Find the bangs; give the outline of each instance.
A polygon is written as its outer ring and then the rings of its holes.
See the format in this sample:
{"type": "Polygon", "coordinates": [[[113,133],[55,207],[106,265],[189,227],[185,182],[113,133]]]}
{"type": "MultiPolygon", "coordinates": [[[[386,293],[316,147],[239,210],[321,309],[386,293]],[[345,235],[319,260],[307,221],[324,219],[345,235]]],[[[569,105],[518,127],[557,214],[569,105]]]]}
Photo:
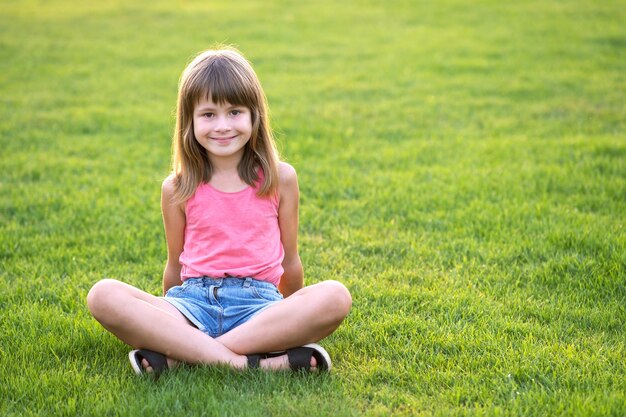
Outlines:
{"type": "Polygon", "coordinates": [[[242,105],[252,109],[258,108],[258,101],[254,81],[250,79],[245,68],[242,68],[240,63],[234,62],[225,56],[214,56],[212,60],[192,77],[189,81],[187,97],[195,104],[204,99],[209,99],[214,103],[222,105],[226,103],[233,105],[242,105]]]}

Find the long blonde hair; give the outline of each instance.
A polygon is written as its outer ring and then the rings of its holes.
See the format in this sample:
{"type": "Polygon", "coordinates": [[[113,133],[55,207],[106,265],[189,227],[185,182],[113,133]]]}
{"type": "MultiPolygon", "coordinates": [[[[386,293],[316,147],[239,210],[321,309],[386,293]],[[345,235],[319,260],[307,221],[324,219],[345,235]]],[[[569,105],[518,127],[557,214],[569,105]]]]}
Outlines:
{"type": "Polygon", "coordinates": [[[262,197],[273,195],[278,190],[278,172],[279,156],[270,127],[267,100],[257,76],[249,62],[235,48],[226,48],[204,51],[197,55],[182,73],[179,84],[175,129],[172,144],[172,170],[175,177],[175,202],[182,203],[187,201],[195,192],[199,185],[210,181],[213,169],[206,151],[197,141],[194,136],[193,117],[194,108],[202,98],[210,99],[215,103],[221,104],[228,103],[249,108],[251,112],[252,130],[251,138],[244,147],[244,153],[238,167],[238,172],[241,179],[252,187],[259,181],[258,168],[263,170],[263,181],[259,184],[258,195],[262,197]]]}

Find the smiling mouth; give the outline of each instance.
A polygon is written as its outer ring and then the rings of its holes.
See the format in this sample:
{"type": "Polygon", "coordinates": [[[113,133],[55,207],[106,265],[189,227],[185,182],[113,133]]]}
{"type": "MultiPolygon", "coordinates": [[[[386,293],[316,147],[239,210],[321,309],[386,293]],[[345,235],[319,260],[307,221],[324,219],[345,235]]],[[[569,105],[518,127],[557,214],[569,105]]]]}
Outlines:
{"type": "Polygon", "coordinates": [[[234,135],[236,136],[228,137],[211,137],[210,139],[220,142],[224,142],[232,140],[236,138],[238,136],[234,135]]]}

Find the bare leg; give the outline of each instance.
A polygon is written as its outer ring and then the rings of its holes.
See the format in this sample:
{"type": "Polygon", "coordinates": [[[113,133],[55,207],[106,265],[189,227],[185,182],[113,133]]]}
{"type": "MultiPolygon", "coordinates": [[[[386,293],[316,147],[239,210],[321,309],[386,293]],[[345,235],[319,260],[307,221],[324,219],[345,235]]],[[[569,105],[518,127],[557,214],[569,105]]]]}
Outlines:
{"type": "MultiPolygon", "coordinates": [[[[246,368],[247,362],[245,355],[281,350],[320,340],[334,331],[349,312],[351,300],[348,290],[341,283],[330,281],[304,288],[286,299],[269,308],[245,324],[216,339],[211,338],[196,328],[173,306],[162,299],[115,280],[103,280],[96,284],[89,293],[87,300],[90,311],[103,326],[123,341],[134,347],[154,350],[167,356],[170,365],[176,361],[207,364],[227,364],[235,368],[246,368]]],[[[288,367],[286,356],[261,361],[261,367],[277,369],[288,367]]],[[[312,358],[311,366],[315,367],[316,363],[312,358]]]]}
{"type": "Polygon", "coordinates": [[[279,351],[313,342],[317,342],[330,334],[337,328],[348,314],[352,303],[351,297],[347,289],[341,283],[334,281],[328,281],[303,288],[287,298],[262,312],[249,321],[216,339],[218,341],[235,353],[248,354],[263,352],[279,351]]]}
{"type": "Polygon", "coordinates": [[[118,281],[112,280],[103,280],[94,285],[87,297],[87,303],[92,314],[104,327],[124,342],[136,348],[150,349],[159,352],[176,361],[182,361],[187,363],[228,364],[235,368],[245,368],[247,361],[245,356],[236,354],[189,323],[179,311],[165,300],[118,281]]]}

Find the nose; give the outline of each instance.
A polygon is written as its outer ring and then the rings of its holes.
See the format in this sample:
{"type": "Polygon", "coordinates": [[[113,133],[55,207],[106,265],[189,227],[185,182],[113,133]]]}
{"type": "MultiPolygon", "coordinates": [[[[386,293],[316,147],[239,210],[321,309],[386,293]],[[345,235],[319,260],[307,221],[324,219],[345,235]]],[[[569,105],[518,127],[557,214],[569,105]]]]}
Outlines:
{"type": "Polygon", "coordinates": [[[219,115],[216,121],[215,130],[221,132],[225,131],[229,131],[231,128],[227,117],[219,115]]]}

